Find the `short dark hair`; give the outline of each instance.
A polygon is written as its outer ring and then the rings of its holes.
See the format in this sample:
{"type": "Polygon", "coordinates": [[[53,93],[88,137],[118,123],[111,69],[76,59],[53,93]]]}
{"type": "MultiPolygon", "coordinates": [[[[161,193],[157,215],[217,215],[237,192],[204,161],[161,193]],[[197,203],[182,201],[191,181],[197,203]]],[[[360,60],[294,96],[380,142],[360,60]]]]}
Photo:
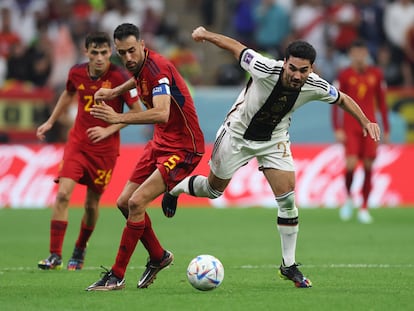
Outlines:
{"type": "Polygon", "coordinates": [[[309,60],[311,64],[313,64],[316,58],[316,51],[314,47],[312,45],[305,41],[298,40],[290,43],[287,47],[285,53],[285,58],[287,59],[291,56],[295,57],[309,60]]]}
{"type": "Polygon", "coordinates": [[[119,25],[118,25],[114,31],[113,38],[119,40],[125,39],[126,38],[132,35],[133,36],[138,40],[140,37],[140,31],[138,27],[133,24],[129,23],[124,23],[119,25]]]}
{"type": "Polygon", "coordinates": [[[105,44],[106,44],[109,46],[111,46],[111,40],[109,35],[105,32],[94,32],[87,34],[87,35],[85,39],[85,48],[87,49],[92,45],[97,46],[101,46],[105,44]]]}

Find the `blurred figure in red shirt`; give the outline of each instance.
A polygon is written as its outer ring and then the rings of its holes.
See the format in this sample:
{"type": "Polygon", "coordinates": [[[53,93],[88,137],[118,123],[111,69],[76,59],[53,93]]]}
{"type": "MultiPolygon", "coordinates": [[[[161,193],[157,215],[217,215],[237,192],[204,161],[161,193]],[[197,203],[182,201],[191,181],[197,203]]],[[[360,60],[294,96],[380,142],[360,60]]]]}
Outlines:
{"type": "MultiPolygon", "coordinates": [[[[386,83],[380,68],[371,64],[370,61],[368,48],[363,41],[357,40],[351,46],[348,53],[350,60],[350,65],[339,72],[337,79],[337,86],[339,90],[348,94],[358,103],[369,119],[375,122],[376,118],[376,112],[379,111],[381,115],[385,143],[389,142],[389,130],[388,113],[385,98],[386,83]]],[[[353,180],[355,170],[359,161],[362,161],[364,172],[364,179],[362,189],[363,202],[358,211],[358,220],[362,223],[372,223],[372,218],[368,211],[368,199],[372,187],[371,178],[372,168],[377,152],[377,142],[364,138],[360,125],[356,120],[333,105],[332,114],[333,125],[335,132],[335,137],[337,141],[344,144],[346,161],[345,170],[345,183],[348,197],[344,205],[340,210],[340,216],[342,220],[349,220],[352,216],[354,205],[351,194],[351,187],[353,180]]]]}

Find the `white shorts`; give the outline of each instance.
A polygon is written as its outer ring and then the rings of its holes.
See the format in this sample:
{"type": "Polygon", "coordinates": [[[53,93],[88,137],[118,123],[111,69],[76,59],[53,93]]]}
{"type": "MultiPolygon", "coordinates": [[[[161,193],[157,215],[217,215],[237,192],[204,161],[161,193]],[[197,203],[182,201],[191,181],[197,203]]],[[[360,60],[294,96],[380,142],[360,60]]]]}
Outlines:
{"type": "Polygon", "coordinates": [[[211,158],[209,163],[212,173],[219,178],[224,179],[230,179],[239,168],[247,164],[252,158],[256,158],[259,166],[259,170],[267,168],[272,168],[287,171],[295,171],[294,164],[290,148],[290,142],[288,138],[282,136],[280,140],[262,141],[253,141],[233,136],[228,129],[221,127],[217,133],[211,158]]]}

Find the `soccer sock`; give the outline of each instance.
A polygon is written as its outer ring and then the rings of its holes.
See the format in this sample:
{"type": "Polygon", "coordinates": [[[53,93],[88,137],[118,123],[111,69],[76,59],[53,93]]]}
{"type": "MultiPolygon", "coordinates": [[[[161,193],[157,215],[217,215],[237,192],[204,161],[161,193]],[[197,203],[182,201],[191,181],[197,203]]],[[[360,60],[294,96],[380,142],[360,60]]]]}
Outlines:
{"type": "Polygon", "coordinates": [[[219,191],[212,188],[209,183],[207,177],[199,175],[194,175],[186,178],[170,191],[171,195],[177,196],[182,193],[189,194],[196,197],[206,197],[212,199],[214,199],[219,197],[224,193],[219,191]]]}
{"type": "Polygon", "coordinates": [[[145,215],[145,227],[141,240],[142,243],[147,250],[150,256],[151,260],[156,261],[160,261],[162,258],[164,254],[164,250],[159,241],[152,228],[152,224],[149,216],[146,212],[145,215]]]}
{"type": "Polygon", "coordinates": [[[295,262],[296,242],[299,229],[298,224],[298,210],[294,202],[294,193],[293,191],[287,194],[277,197],[276,198],[279,207],[278,212],[277,225],[279,232],[281,240],[282,255],[284,266],[292,266],[295,262]]]}
{"type": "Polygon", "coordinates": [[[80,232],[77,240],[75,244],[76,248],[84,250],[86,247],[89,239],[94,230],[95,226],[88,226],[82,221],[81,220],[80,232]]]}
{"type": "Polygon", "coordinates": [[[353,180],[353,171],[346,171],[345,174],[345,184],[348,196],[351,192],[351,188],[353,180]]]}
{"type": "Polygon", "coordinates": [[[120,278],[124,278],[125,273],[127,266],[134,251],[138,242],[143,234],[145,227],[145,220],[140,222],[135,222],[127,221],[122,236],[115,263],[112,267],[112,270],[115,275],[120,278]]]}
{"type": "Polygon", "coordinates": [[[372,187],[371,175],[372,171],[369,169],[365,169],[365,174],[364,181],[362,189],[363,201],[362,208],[365,209],[368,207],[368,201],[369,195],[371,191],[372,187]]]}
{"type": "Polygon", "coordinates": [[[68,222],[67,221],[51,220],[50,227],[50,253],[58,254],[61,258],[62,256],[62,247],[68,222]]]}

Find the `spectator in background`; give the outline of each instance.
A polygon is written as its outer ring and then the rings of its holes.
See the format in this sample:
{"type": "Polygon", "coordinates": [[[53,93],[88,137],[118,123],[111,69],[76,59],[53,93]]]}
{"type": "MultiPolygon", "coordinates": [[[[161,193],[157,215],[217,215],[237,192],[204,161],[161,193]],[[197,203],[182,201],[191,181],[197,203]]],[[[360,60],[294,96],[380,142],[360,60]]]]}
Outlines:
{"type": "MultiPolygon", "coordinates": [[[[16,46],[21,44],[22,41],[18,33],[13,30],[12,27],[11,9],[5,7],[0,9],[0,20],[1,24],[0,29],[0,58],[7,59],[11,53],[11,50],[16,46]]],[[[24,46],[24,44],[20,45],[24,46]]]]}
{"type": "Polygon", "coordinates": [[[328,32],[329,39],[333,47],[342,54],[346,54],[353,41],[357,40],[360,20],[359,13],[352,0],[332,0],[326,13],[328,20],[328,32]]]}
{"type": "Polygon", "coordinates": [[[401,65],[392,56],[392,50],[388,43],[383,43],[379,48],[377,52],[377,64],[382,71],[384,75],[384,79],[389,87],[393,86],[396,87],[403,85],[404,81],[401,65]]]}
{"type": "Polygon", "coordinates": [[[360,22],[358,32],[359,37],[365,41],[369,50],[371,57],[374,61],[377,61],[377,57],[378,51],[382,45],[386,40],[383,24],[384,6],[385,5],[375,0],[361,0],[356,3],[359,12],[360,18],[360,22]]]}
{"type": "Polygon", "coordinates": [[[234,33],[235,38],[247,45],[256,46],[255,41],[255,35],[256,23],[254,19],[254,14],[257,4],[262,0],[238,0],[228,9],[232,12],[234,12],[232,16],[232,30],[234,33]]]}
{"type": "Polygon", "coordinates": [[[404,55],[403,66],[403,73],[404,77],[405,85],[410,87],[414,86],[414,19],[406,32],[405,38],[403,46],[404,55]]]}
{"type": "Polygon", "coordinates": [[[275,57],[282,57],[284,51],[285,43],[291,31],[290,22],[290,16],[285,7],[279,4],[277,0],[260,0],[254,11],[254,19],[256,27],[255,34],[255,44],[258,50],[271,54],[275,57]]]}
{"type": "Polygon", "coordinates": [[[202,81],[202,70],[197,56],[194,51],[190,48],[189,41],[182,33],[176,40],[176,45],[171,49],[167,55],[169,59],[178,70],[185,80],[191,85],[199,85],[202,81]]]}
{"type": "Polygon", "coordinates": [[[304,40],[313,45],[318,52],[316,63],[321,59],[326,57],[326,50],[327,44],[325,27],[326,29],[325,9],[323,4],[323,0],[296,0],[296,8],[292,10],[291,20],[293,33],[292,38],[304,40]]]}
{"type": "MultiPolygon", "coordinates": [[[[384,12],[384,29],[386,36],[387,40],[391,45],[392,54],[393,62],[397,62],[402,67],[403,66],[404,54],[404,45],[407,32],[410,26],[414,20],[414,3],[410,0],[397,0],[388,3],[385,7],[384,12]]],[[[409,81],[406,81],[403,74],[404,84],[407,85],[409,81]]],[[[405,68],[401,67],[402,72],[405,68]]]]}
{"type": "MultiPolygon", "coordinates": [[[[345,203],[340,210],[340,218],[345,221],[349,220],[352,216],[354,205],[351,188],[354,178],[354,172],[360,160],[362,161],[364,172],[364,180],[362,188],[362,195],[363,201],[358,213],[358,219],[361,223],[368,224],[372,222],[372,218],[368,211],[368,201],[372,186],[372,169],[373,163],[376,157],[377,146],[378,142],[370,139],[363,137],[361,130],[361,125],[353,118],[349,115],[343,113],[335,104],[332,108],[332,117],[336,140],[344,145],[346,161],[344,175],[347,198],[345,203]]],[[[381,71],[378,67],[369,64],[369,52],[366,44],[362,41],[355,41],[349,50],[349,56],[351,63],[349,67],[345,68],[339,73],[337,81],[337,86],[340,91],[346,93],[354,99],[358,103],[369,119],[375,122],[377,109],[381,114],[384,136],[384,142],[389,142],[389,129],[388,114],[385,96],[386,84],[381,71]]]]}

